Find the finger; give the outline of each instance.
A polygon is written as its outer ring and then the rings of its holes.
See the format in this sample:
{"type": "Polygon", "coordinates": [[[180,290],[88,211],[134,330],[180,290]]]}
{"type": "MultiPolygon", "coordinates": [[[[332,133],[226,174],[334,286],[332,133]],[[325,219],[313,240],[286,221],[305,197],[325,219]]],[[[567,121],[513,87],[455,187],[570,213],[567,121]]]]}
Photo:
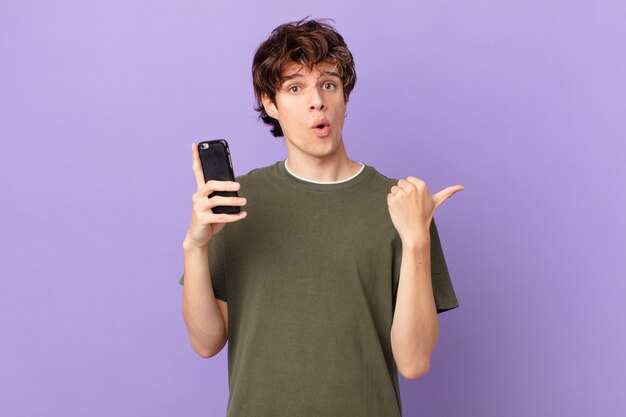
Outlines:
{"type": "Polygon", "coordinates": [[[400,189],[408,192],[409,191],[413,188],[413,184],[408,181],[404,179],[400,179],[398,182],[398,186],[400,189]]]}
{"type": "Polygon", "coordinates": [[[391,187],[390,193],[393,195],[394,195],[399,191],[402,189],[396,185],[395,185],[391,187]]]}
{"type": "Polygon", "coordinates": [[[198,190],[205,184],[204,177],[202,170],[197,144],[192,142],[192,168],[197,185],[198,190]]]}
{"type": "Polygon", "coordinates": [[[209,205],[208,203],[208,208],[211,208],[219,206],[242,206],[246,204],[246,199],[239,197],[228,197],[220,196],[216,195],[208,199],[209,205]]]}
{"type": "Polygon", "coordinates": [[[411,184],[419,191],[425,190],[424,191],[429,194],[429,190],[426,184],[423,180],[413,176],[408,176],[407,181],[411,184]]]}
{"type": "Polygon", "coordinates": [[[244,206],[247,202],[246,198],[231,197],[215,196],[210,199],[204,198],[200,198],[198,201],[194,202],[193,209],[197,216],[199,216],[205,213],[212,213],[211,208],[219,206],[244,206]],[[230,199],[239,199],[238,202],[230,199]]]}
{"type": "Polygon", "coordinates": [[[426,187],[426,183],[423,180],[413,176],[409,176],[407,179],[407,181],[416,186],[419,187],[421,186],[426,187]]]}
{"type": "Polygon", "coordinates": [[[464,186],[460,185],[448,187],[433,195],[433,200],[435,204],[435,210],[440,205],[447,199],[457,192],[464,190],[464,186]]]}
{"type": "Polygon", "coordinates": [[[247,216],[247,212],[243,211],[237,214],[220,214],[214,215],[215,220],[211,222],[213,223],[228,223],[238,221],[246,217],[247,216]]]}
{"type": "Polygon", "coordinates": [[[236,182],[230,181],[226,181],[210,180],[206,182],[198,192],[203,195],[207,196],[211,194],[212,192],[217,191],[236,191],[240,189],[240,184],[236,182]]]}

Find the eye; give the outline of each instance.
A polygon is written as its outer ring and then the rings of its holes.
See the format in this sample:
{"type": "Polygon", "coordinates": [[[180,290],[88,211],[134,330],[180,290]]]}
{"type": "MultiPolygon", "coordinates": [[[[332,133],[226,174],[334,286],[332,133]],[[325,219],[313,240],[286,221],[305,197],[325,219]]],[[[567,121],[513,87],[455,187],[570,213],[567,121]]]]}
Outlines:
{"type": "Polygon", "coordinates": [[[288,90],[289,92],[294,93],[298,93],[300,91],[300,87],[296,85],[289,87],[288,90]]]}
{"type": "Polygon", "coordinates": [[[329,91],[335,90],[336,89],[336,85],[335,84],[331,82],[328,82],[323,84],[323,89],[329,91]]]}

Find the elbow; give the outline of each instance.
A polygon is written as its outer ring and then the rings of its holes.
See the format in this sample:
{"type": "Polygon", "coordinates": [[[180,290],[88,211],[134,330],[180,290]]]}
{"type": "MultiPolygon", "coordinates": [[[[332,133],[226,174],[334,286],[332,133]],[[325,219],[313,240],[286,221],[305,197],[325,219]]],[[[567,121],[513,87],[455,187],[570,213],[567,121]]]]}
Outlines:
{"type": "Polygon", "coordinates": [[[206,359],[210,358],[216,355],[216,352],[208,351],[210,350],[200,349],[194,348],[194,350],[201,358],[206,359]]]}
{"type": "Polygon", "coordinates": [[[193,343],[192,345],[193,350],[201,357],[201,358],[206,359],[210,358],[216,355],[221,350],[213,350],[205,347],[195,346],[193,343]]]}
{"type": "Polygon", "coordinates": [[[204,345],[195,342],[191,339],[191,344],[193,349],[201,358],[206,359],[210,358],[216,355],[221,351],[225,344],[227,340],[223,339],[223,341],[214,346],[204,345]]]}
{"type": "Polygon", "coordinates": [[[415,380],[427,374],[429,370],[430,366],[430,360],[425,360],[417,362],[413,367],[403,369],[399,369],[400,374],[406,379],[411,380],[415,380]]]}

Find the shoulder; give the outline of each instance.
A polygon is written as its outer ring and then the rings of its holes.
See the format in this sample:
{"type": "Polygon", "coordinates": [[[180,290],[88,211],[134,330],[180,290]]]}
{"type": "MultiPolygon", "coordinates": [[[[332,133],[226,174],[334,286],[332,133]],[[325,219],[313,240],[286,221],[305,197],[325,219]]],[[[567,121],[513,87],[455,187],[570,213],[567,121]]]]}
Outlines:
{"type": "Polygon", "coordinates": [[[276,166],[279,162],[263,167],[257,168],[251,170],[246,174],[241,175],[236,177],[236,181],[244,184],[262,181],[270,180],[274,177],[276,170],[276,166]]]}
{"type": "Polygon", "coordinates": [[[236,181],[241,185],[239,195],[248,199],[247,212],[251,208],[252,200],[257,201],[261,201],[270,198],[276,198],[277,194],[281,194],[281,181],[278,174],[278,169],[277,165],[281,162],[278,162],[271,165],[250,170],[248,173],[236,177],[236,181]]]}
{"type": "Polygon", "coordinates": [[[381,173],[372,166],[366,166],[372,171],[372,175],[369,176],[369,181],[370,185],[376,187],[376,186],[381,187],[388,189],[392,187],[393,185],[397,185],[398,179],[390,178],[381,173]]]}

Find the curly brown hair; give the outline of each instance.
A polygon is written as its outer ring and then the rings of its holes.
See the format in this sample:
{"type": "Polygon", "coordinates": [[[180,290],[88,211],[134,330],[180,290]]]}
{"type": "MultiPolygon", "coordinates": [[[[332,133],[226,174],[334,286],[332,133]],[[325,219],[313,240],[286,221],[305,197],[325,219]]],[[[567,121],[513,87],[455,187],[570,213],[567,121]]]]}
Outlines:
{"type": "Polygon", "coordinates": [[[276,93],[284,81],[284,72],[289,65],[295,63],[302,64],[304,68],[310,71],[317,65],[321,63],[328,63],[336,66],[336,70],[342,81],[344,97],[347,100],[356,82],[356,76],[354,60],[343,38],[326,19],[316,20],[305,18],[299,21],[282,24],[272,31],[268,39],[259,46],[254,56],[252,70],[253,83],[256,100],[255,110],[259,112],[259,118],[266,124],[271,125],[271,133],[276,137],[282,137],[283,133],[278,121],[267,114],[261,100],[262,96],[266,95],[275,104],[276,93]]]}

